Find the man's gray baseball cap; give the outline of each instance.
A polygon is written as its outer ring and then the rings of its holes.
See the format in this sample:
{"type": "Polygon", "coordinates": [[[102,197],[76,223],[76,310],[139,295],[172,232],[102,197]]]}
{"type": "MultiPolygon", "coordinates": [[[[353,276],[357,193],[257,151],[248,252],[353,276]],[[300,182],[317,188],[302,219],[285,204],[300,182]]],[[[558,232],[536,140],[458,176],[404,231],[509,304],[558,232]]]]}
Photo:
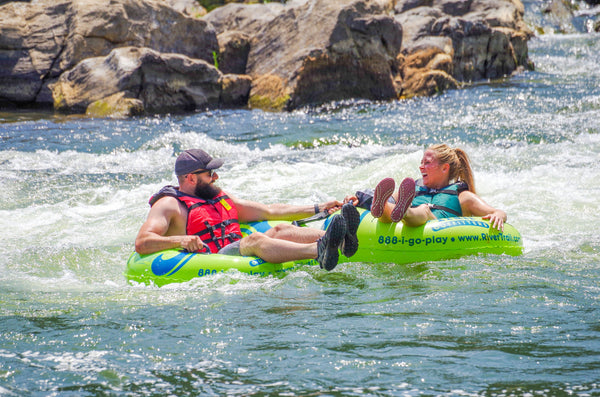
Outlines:
{"type": "Polygon", "coordinates": [[[222,166],[224,162],[222,159],[214,158],[204,151],[200,149],[190,149],[181,153],[178,157],[175,163],[175,174],[178,176],[184,175],[201,170],[210,170],[217,169],[222,166]]]}

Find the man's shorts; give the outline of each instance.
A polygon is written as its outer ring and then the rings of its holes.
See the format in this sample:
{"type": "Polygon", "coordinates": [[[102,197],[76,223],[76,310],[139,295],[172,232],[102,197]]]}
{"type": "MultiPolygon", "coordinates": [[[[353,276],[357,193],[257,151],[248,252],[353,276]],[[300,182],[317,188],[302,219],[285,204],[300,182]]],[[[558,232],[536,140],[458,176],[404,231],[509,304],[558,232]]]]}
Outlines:
{"type": "Polygon", "coordinates": [[[241,239],[231,243],[222,248],[218,251],[218,254],[234,256],[241,256],[240,249],[240,243],[241,239]]]}

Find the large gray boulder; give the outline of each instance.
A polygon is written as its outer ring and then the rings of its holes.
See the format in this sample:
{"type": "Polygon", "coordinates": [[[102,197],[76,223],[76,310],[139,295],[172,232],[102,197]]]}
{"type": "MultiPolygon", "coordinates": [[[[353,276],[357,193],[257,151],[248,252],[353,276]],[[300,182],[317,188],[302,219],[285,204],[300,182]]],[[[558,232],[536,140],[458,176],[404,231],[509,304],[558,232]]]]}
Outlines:
{"type": "Polygon", "coordinates": [[[59,110],[82,113],[94,109],[100,108],[98,100],[110,109],[113,98],[119,98],[118,106],[122,106],[123,100],[131,99],[136,113],[152,113],[181,112],[214,107],[221,105],[237,105],[246,101],[250,86],[250,79],[237,79],[223,75],[211,64],[203,60],[190,58],[179,54],[165,54],[147,48],[131,47],[124,47],[113,50],[108,56],[89,58],[81,62],[77,66],[61,75],[57,82],[50,86],[53,94],[55,108],[59,110]]]}
{"type": "Polygon", "coordinates": [[[456,80],[466,82],[484,79],[492,79],[508,75],[521,68],[532,68],[528,56],[527,41],[533,36],[523,20],[524,8],[520,0],[399,0],[395,7],[396,19],[403,25],[403,54],[412,55],[422,52],[427,57],[433,47],[451,57],[453,65],[451,73],[456,80]]]}
{"type": "Polygon", "coordinates": [[[219,36],[223,66],[252,76],[253,84],[250,99],[250,106],[291,109],[306,104],[353,97],[376,99],[430,95],[458,87],[460,83],[505,76],[530,65],[526,43],[532,35],[523,20],[524,9],[520,0],[295,0],[285,4],[253,5],[231,4],[217,9],[203,17],[214,26],[219,36]]]}
{"type": "Polygon", "coordinates": [[[433,94],[457,87],[463,82],[506,76],[529,64],[526,41],[532,36],[523,21],[523,6],[520,0],[291,0],[283,4],[232,4],[216,9],[199,20],[182,14],[191,5],[189,0],[112,0],[109,4],[104,0],[37,0],[2,4],[0,0],[0,105],[55,104],[56,108],[67,111],[98,111],[113,107],[121,114],[186,110],[219,106],[247,106],[276,109],[292,109],[305,105],[350,98],[385,99],[433,94]]]}
{"type": "Polygon", "coordinates": [[[106,55],[117,47],[146,47],[162,53],[176,53],[213,63],[213,56],[219,49],[215,31],[206,21],[188,17],[161,2],[138,0],[112,0],[109,4],[104,0],[38,0],[33,2],[12,2],[0,6],[0,103],[25,104],[52,104],[52,96],[48,86],[56,81],[62,73],[72,68],[84,59],[106,55]]]}
{"type": "Polygon", "coordinates": [[[394,80],[396,61],[402,43],[402,27],[391,16],[386,15],[388,2],[369,0],[309,0],[293,2],[285,5],[253,5],[231,4],[209,13],[205,18],[214,25],[218,33],[236,29],[250,37],[250,48],[245,72],[254,79],[250,97],[250,105],[255,107],[281,109],[291,109],[308,104],[348,98],[386,99],[396,98],[397,92],[394,80]]]}

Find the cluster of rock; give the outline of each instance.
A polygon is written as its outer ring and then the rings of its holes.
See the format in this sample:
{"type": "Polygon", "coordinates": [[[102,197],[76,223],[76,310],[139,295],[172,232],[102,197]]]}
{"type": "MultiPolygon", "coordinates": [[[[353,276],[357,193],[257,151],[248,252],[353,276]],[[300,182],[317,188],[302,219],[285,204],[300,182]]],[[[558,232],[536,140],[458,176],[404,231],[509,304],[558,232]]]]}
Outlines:
{"type": "Polygon", "coordinates": [[[276,109],[292,109],[305,105],[349,98],[384,100],[434,94],[470,81],[504,76],[529,65],[527,46],[531,33],[523,21],[523,4],[518,0],[294,0],[284,4],[231,4],[217,9],[200,18],[184,14],[187,5],[175,5],[160,0],[111,0],[108,6],[105,0],[33,0],[29,2],[9,2],[0,6],[0,105],[51,105],[62,111],[119,116],[143,113],[179,112],[206,108],[247,106],[276,109]]]}
{"type": "Polygon", "coordinates": [[[547,32],[564,33],[577,33],[600,32],[600,0],[587,0],[588,5],[582,3],[565,0],[550,0],[542,9],[542,20],[536,28],[539,33],[543,34],[547,32]]]}

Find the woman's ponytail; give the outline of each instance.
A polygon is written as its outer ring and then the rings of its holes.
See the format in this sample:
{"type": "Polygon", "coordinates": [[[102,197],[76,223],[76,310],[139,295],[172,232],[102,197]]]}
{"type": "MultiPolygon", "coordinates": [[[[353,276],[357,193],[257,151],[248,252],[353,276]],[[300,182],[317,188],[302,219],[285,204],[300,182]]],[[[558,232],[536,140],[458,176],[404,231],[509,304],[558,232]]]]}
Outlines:
{"type": "Polygon", "coordinates": [[[454,150],[460,164],[458,168],[458,179],[464,181],[468,186],[470,192],[476,193],[475,186],[474,178],[469,158],[465,151],[459,148],[455,148],[454,150]]]}

